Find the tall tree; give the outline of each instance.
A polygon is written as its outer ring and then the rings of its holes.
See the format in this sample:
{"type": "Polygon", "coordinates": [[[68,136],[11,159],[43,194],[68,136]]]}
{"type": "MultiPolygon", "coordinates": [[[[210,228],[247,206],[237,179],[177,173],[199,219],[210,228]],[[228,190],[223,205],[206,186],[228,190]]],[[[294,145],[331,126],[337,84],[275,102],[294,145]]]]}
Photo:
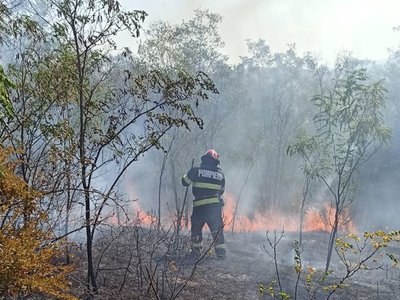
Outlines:
{"type": "MultiPolygon", "coordinates": [[[[158,21],[151,24],[149,29],[145,31],[138,51],[138,58],[144,68],[151,69],[155,67],[161,67],[169,74],[174,74],[178,71],[183,69],[189,72],[200,70],[209,74],[219,89],[221,74],[227,69],[226,62],[226,57],[218,50],[224,46],[218,31],[218,26],[222,19],[218,14],[211,13],[207,10],[195,10],[192,18],[176,24],[171,24],[164,21],[158,21]]],[[[219,127],[224,119],[221,112],[229,104],[222,99],[222,95],[215,96],[211,94],[208,102],[195,108],[196,113],[202,116],[204,127],[190,126],[190,132],[183,130],[178,130],[166,135],[161,142],[165,149],[169,149],[168,154],[163,157],[161,163],[161,171],[172,175],[161,177],[170,180],[166,182],[159,181],[159,209],[161,209],[161,203],[167,203],[162,199],[174,198],[174,205],[177,215],[182,206],[182,196],[179,192],[180,183],[178,179],[185,172],[193,157],[206,150],[206,148],[218,144],[217,136],[219,127]]]]}
{"type": "Polygon", "coordinates": [[[362,165],[374,154],[381,145],[389,139],[390,131],[384,124],[382,116],[382,110],[385,100],[385,91],[382,81],[370,82],[365,69],[353,68],[349,65],[349,59],[345,57],[338,61],[335,71],[336,75],[333,86],[323,93],[313,96],[312,102],[317,110],[313,120],[316,129],[310,137],[306,134],[299,136],[298,140],[288,148],[288,153],[292,155],[296,154],[301,156],[304,162],[303,169],[305,175],[320,180],[325,186],[328,191],[335,213],[328,245],[328,251],[325,270],[329,270],[332,253],[340,222],[343,217],[344,210],[350,206],[354,199],[357,185],[357,173],[362,165]]]}
{"type": "MultiPolygon", "coordinates": [[[[203,122],[195,113],[191,105],[207,98],[216,89],[206,73],[180,69],[171,74],[160,68],[142,69],[128,49],[119,50],[114,37],[120,32],[126,30],[135,38],[139,34],[140,26],[146,15],[143,11],[123,11],[118,1],[42,1],[48,5],[45,15],[41,19],[47,32],[47,43],[36,47],[24,48],[19,62],[10,70],[19,87],[12,99],[17,103],[18,116],[13,127],[6,135],[10,144],[17,148],[21,146],[21,171],[26,182],[31,182],[46,192],[42,202],[51,205],[55,203],[48,198],[65,199],[64,204],[53,211],[66,212],[66,232],[72,203],[80,203],[84,206],[83,218],[86,231],[87,271],[87,285],[90,296],[98,291],[93,253],[93,240],[97,227],[111,215],[107,207],[110,202],[120,206],[121,197],[117,190],[124,172],[149,149],[160,146],[160,138],[173,127],[189,127],[191,123],[201,126],[203,122]]],[[[75,208],[75,216],[80,212],[75,208]]]]}
{"type": "Polygon", "coordinates": [[[197,102],[207,97],[206,91],[214,91],[213,84],[204,73],[189,73],[183,70],[169,75],[162,70],[152,69],[141,75],[136,75],[140,70],[134,70],[135,61],[127,49],[114,58],[110,56],[117,46],[113,38],[119,31],[126,30],[136,37],[139,33],[140,23],[147,15],[141,11],[126,12],[122,10],[118,1],[90,1],[86,3],[79,1],[52,1],[58,16],[53,22],[56,36],[62,45],[66,45],[74,54],[76,86],[76,98],[73,100],[77,123],[75,141],[78,146],[78,156],[80,168],[80,185],[84,199],[88,266],[88,283],[93,293],[97,293],[96,273],[94,269],[92,247],[96,227],[101,223],[106,205],[109,201],[115,201],[118,197],[115,190],[126,169],[144,153],[153,147],[159,147],[159,140],[168,130],[175,126],[188,127],[189,121],[201,125],[202,121],[194,113],[189,101],[197,102]],[[114,177],[108,177],[109,184],[102,187],[96,186],[95,178],[115,167],[116,161],[120,166],[114,177]],[[121,78],[118,85],[110,78],[121,78]]]}
{"type": "MultiPolygon", "coordinates": [[[[296,162],[292,159],[284,156],[284,150],[287,146],[290,138],[296,133],[297,128],[305,121],[309,105],[305,101],[314,94],[314,76],[317,62],[309,53],[302,56],[297,54],[295,45],[289,45],[285,52],[273,53],[264,40],[248,41],[248,49],[249,55],[243,58],[237,69],[240,75],[245,92],[233,101],[238,101],[240,108],[237,112],[235,133],[232,143],[246,143],[250,136],[258,141],[259,153],[263,153],[257,158],[259,162],[253,171],[259,180],[258,184],[260,185],[257,205],[261,210],[279,210],[289,204],[286,199],[292,198],[296,184],[295,175],[290,168],[296,162]],[[290,187],[282,190],[283,186],[290,187]]],[[[237,160],[246,157],[239,154],[237,160]]]]}

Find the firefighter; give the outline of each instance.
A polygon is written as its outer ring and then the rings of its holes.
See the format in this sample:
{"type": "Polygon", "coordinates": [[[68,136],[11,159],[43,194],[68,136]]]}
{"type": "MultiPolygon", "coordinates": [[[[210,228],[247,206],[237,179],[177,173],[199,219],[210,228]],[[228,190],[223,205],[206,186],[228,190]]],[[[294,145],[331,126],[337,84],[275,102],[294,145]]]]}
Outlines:
{"type": "Polygon", "coordinates": [[[200,166],[195,166],[190,169],[187,174],[182,177],[182,184],[185,186],[192,184],[192,192],[194,197],[193,204],[193,208],[191,218],[191,251],[190,255],[195,258],[200,258],[203,248],[202,239],[202,228],[206,223],[210,229],[214,240],[214,248],[218,258],[225,258],[226,254],[223,229],[222,211],[223,201],[221,197],[224,192],[225,184],[225,178],[223,172],[218,166],[220,163],[220,155],[213,149],[209,149],[201,158],[201,162],[200,166]]]}

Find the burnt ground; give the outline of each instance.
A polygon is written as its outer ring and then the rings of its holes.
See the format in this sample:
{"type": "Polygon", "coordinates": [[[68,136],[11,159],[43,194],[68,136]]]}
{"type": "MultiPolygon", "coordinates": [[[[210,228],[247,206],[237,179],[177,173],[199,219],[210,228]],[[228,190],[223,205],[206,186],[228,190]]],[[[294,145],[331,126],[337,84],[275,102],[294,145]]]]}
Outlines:
{"type": "MultiPolygon", "coordinates": [[[[265,233],[226,233],[228,255],[226,259],[222,261],[212,257],[208,257],[199,263],[192,279],[180,295],[179,299],[274,299],[269,290],[270,286],[275,289],[275,299],[282,299],[276,294],[279,290],[275,268],[274,260],[266,253],[265,248],[273,255],[273,251],[270,247],[265,233]]],[[[304,271],[298,284],[296,299],[328,299],[329,292],[323,292],[323,286],[336,283],[345,276],[346,270],[335,253],[332,259],[331,268],[335,271],[322,283],[318,285],[318,269],[324,269],[326,258],[329,234],[322,232],[304,232],[303,241],[302,263],[304,271]],[[307,281],[307,276],[316,271],[310,282],[309,291],[305,288],[307,281]]],[[[360,270],[349,279],[345,281],[346,286],[332,294],[329,299],[400,299],[400,273],[398,269],[385,270],[379,269],[377,270],[360,270]]],[[[296,273],[294,269],[294,253],[292,245],[294,240],[298,239],[298,234],[286,233],[276,247],[279,277],[282,289],[289,295],[291,299],[295,299],[296,273]]],[[[385,252],[398,253],[399,249],[384,249],[385,252]]],[[[273,242],[274,234],[269,232],[269,238],[273,242]]],[[[374,267],[381,263],[381,260],[375,262],[374,267]]],[[[386,258],[384,254],[375,258],[386,258]]],[[[358,257],[353,257],[352,261],[356,262],[358,257]]],[[[278,232],[276,238],[281,237],[278,232]]]]}
{"type": "MultiPolygon", "coordinates": [[[[334,272],[324,279],[322,270],[325,266],[329,234],[325,232],[306,232],[303,236],[303,250],[301,254],[302,269],[299,282],[294,266],[294,258],[293,241],[300,239],[297,233],[285,233],[276,246],[276,258],[279,280],[277,276],[275,261],[269,254],[274,255],[273,250],[269,244],[266,233],[236,233],[226,232],[227,257],[223,260],[218,260],[213,253],[195,264],[189,262],[183,258],[188,252],[190,241],[188,232],[180,245],[183,255],[165,255],[176,246],[170,234],[160,236],[153,230],[139,230],[136,226],[107,230],[96,242],[95,252],[97,273],[97,282],[100,288],[97,299],[255,299],[259,300],[270,299],[283,299],[278,293],[282,290],[293,299],[400,299],[400,270],[396,268],[390,269],[360,270],[344,282],[343,286],[330,296],[323,288],[338,283],[346,274],[346,269],[335,252],[332,258],[331,268],[334,272]],[[275,296],[270,296],[272,290],[275,296]]],[[[74,278],[74,293],[80,299],[85,298],[85,282],[86,268],[83,254],[74,278]]],[[[395,247],[382,249],[383,251],[369,260],[368,267],[388,266],[387,253],[400,256],[400,244],[395,247]]],[[[273,244],[275,236],[278,241],[282,234],[269,233],[268,237],[273,244]]],[[[210,234],[203,233],[205,245],[211,245],[210,234]]],[[[353,254],[349,260],[353,265],[361,258],[353,254]]],[[[370,253],[371,248],[366,247],[363,251],[364,257],[370,253]]]]}

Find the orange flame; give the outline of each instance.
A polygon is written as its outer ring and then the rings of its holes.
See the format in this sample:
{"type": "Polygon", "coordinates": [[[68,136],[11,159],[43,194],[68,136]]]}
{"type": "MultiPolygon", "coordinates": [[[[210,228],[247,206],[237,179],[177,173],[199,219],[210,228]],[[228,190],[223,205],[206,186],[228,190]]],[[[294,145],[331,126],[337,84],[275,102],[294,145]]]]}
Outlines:
{"type": "Polygon", "coordinates": [[[152,225],[157,224],[157,219],[159,219],[155,216],[145,212],[140,209],[136,209],[135,211],[135,215],[136,215],[133,221],[135,223],[137,223],[143,226],[148,227],[152,225]]]}
{"type": "MultiPolygon", "coordinates": [[[[263,213],[254,213],[250,215],[243,215],[238,212],[234,219],[234,215],[236,202],[231,194],[225,193],[224,198],[223,217],[225,225],[225,230],[237,232],[250,232],[278,230],[283,230],[287,232],[294,232],[300,230],[300,217],[296,215],[283,214],[278,212],[270,211],[263,213]]],[[[334,221],[336,209],[325,203],[321,209],[311,208],[305,211],[303,221],[303,231],[322,231],[331,232],[334,221]]],[[[154,214],[146,213],[140,209],[139,202],[134,202],[135,222],[146,227],[153,225],[157,223],[157,218],[154,214]]],[[[344,210],[339,217],[339,231],[347,233],[357,233],[356,227],[351,219],[347,210],[344,210]]],[[[170,226],[176,223],[170,218],[164,218],[161,224],[170,226]]],[[[182,229],[184,221],[182,219],[182,229]]]]}
{"type": "MultiPolygon", "coordinates": [[[[305,214],[303,230],[308,231],[326,231],[330,232],[334,223],[336,210],[335,208],[331,207],[329,203],[325,203],[322,209],[318,210],[314,208],[309,209],[305,214]]],[[[338,217],[338,225],[339,231],[349,233],[357,233],[357,229],[353,221],[352,221],[348,210],[344,209],[338,217]]]]}
{"type": "MultiPolygon", "coordinates": [[[[223,210],[225,226],[226,230],[232,230],[238,232],[264,231],[269,230],[300,231],[300,220],[299,215],[295,216],[273,211],[268,211],[264,213],[255,213],[251,215],[243,215],[238,213],[234,219],[235,206],[236,202],[231,194],[227,193],[224,196],[225,205],[223,210]]],[[[305,212],[303,222],[303,231],[324,231],[331,232],[336,210],[326,203],[322,209],[311,208],[305,212]]],[[[348,211],[343,211],[339,219],[339,231],[356,233],[357,231],[356,227],[349,217],[348,211]]]]}
{"type": "Polygon", "coordinates": [[[157,217],[153,214],[145,212],[141,207],[139,200],[138,194],[136,190],[132,184],[126,182],[126,190],[129,197],[129,201],[124,208],[115,207],[113,211],[109,215],[107,219],[107,223],[113,225],[117,226],[124,225],[138,225],[146,227],[149,227],[157,223],[157,217]]]}
{"type": "MultiPolygon", "coordinates": [[[[261,213],[257,212],[249,214],[244,214],[238,211],[234,217],[235,212],[236,200],[231,193],[225,192],[224,197],[223,217],[226,231],[244,232],[267,231],[275,230],[290,232],[296,232],[300,230],[300,218],[299,214],[291,214],[274,211],[268,211],[261,213]]],[[[334,223],[336,210],[329,203],[325,203],[321,208],[312,207],[304,212],[303,223],[303,231],[323,231],[330,232],[334,223]]],[[[153,214],[144,212],[141,208],[137,197],[132,185],[128,185],[128,189],[133,200],[132,206],[129,215],[134,218],[128,221],[148,227],[158,223],[157,217],[153,214]]],[[[338,231],[348,233],[358,233],[354,223],[351,219],[348,210],[343,210],[339,218],[338,231]]],[[[162,218],[161,223],[165,226],[176,225],[176,217],[171,217],[162,218]]],[[[111,223],[117,223],[115,218],[110,218],[111,223]]],[[[184,228],[184,221],[182,218],[181,223],[181,228],[184,228]]]]}

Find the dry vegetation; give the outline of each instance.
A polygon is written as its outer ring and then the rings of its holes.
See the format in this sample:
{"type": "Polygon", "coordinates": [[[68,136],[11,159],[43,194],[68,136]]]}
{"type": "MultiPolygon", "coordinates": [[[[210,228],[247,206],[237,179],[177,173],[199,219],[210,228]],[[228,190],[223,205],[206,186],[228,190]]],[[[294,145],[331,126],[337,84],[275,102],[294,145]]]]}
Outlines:
{"type": "MultiPolygon", "coordinates": [[[[188,237],[184,234],[180,240],[179,251],[172,251],[175,247],[173,236],[165,232],[159,236],[156,231],[140,229],[136,227],[126,227],[122,229],[107,229],[96,242],[96,257],[102,256],[102,262],[99,266],[98,279],[100,287],[99,298],[104,299],[397,299],[400,292],[398,268],[388,268],[393,265],[385,253],[400,254],[398,246],[384,247],[365,265],[375,269],[368,270],[360,269],[330,295],[333,286],[346,277],[346,268],[337,254],[332,257],[332,271],[323,282],[318,281],[323,277],[329,232],[305,232],[303,238],[304,246],[301,254],[302,270],[296,292],[297,275],[295,265],[293,243],[299,236],[294,233],[285,233],[276,245],[276,252],[278,272],[276,272],[275,261],[267,253],[274,253],[267,239],[273,240],[275,235],[258,232],[236,233],[226,233],[228,256],[225,260],[218,260],[211,249],[202,260],[195,262],[188,261],[186,256],[189,248],[188,237]],[[279,282],[283,292],[279,295],[279,282]]],[[[79,276],[75,275],[75,290],[85,294],[84,284],[78,284],[79,281],[84,282],[82,272],[78,272],[79,276]]],[[[360,257],[353,253],[348,260],[355,264],[360,257]]],[[[206,245],[211,245],[211,240],[205,232],[206,245]]],[[[277,242],[282,233],[276,233],[277,242]]]]}

